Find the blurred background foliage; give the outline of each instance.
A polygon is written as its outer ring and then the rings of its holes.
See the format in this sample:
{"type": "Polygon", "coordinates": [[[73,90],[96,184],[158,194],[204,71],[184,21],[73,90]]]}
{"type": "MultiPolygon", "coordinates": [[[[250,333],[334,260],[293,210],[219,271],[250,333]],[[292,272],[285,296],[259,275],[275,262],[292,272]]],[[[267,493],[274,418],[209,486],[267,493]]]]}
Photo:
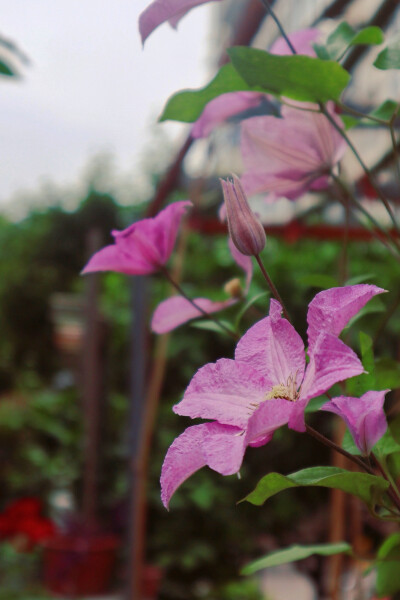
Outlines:
{"type": "MultiPolygon", "coordinates": [[[[85,280],[78,275],[87,258],[87,234],[95,225],[101,232],[104,244],[110,243],[110,230],[127,226],[142,209],[140,205],[133,210],[119,206],[111,195],[91,189],[73,212],[60,207],[31,211],[21,222],[0,219],[0,320],[2,334],[0,338],[0,477],[3,507],[21,495],[38,495],[47,502],[50,510],[53,493],[66,490],[79,506],[82,478],[82,403],[74,377],[70,378],[56,345],[52,304],[55,293],[83,294],[85,280]]],[[[236,579],[240,567],[251,558],[269,550],[300,541],[306,543],[326,541],[328,490],[305,489],[279,495],[260,509],[245,503],[237,504],[265,473],[274,469],[284,473],[315,464],[330,464],[330,454],[307,437],[288,430],[277,431],[272,444],[248,451],[240,477],[222,477],[205,468],[196,474],[174,495],[169,514],[161,505],[158,482],[162,461],[169,444],[190,422],[173,414],[170,408],[178,401],[194,372],[205,363],[233,355],[232,340],[188,324],[172,333],[168,348],[168,365],[151,450],[148,487],[147,560],[165,569],[161,598],[167,600],[205,598],[256,599],[258,593],[252,581],[236,579]]],[[[102,276],[101,310],[107,325],[105,399],[102,424],[100,501],[106,527],[122,534],[128,526],[129,451],[127,426],[129,410],[129,336],[131,320],[131,298],[129,278],[111,273],[102,276]]],[[[263,259],[287,303],[298,331],[305,337],[307,304],[319,289],[340,283],[343,248],[342,242],[319,241],[300,239],[292,243],[269,236],[263,259]]],[[[386,327],[383,311],[397,301],[400,291],[391,286],[398,278],[398,266],[376,242],[348,243],[348,281],[375,283],[390,291],[371,306],[346,334],[348,342],[358,351],[358,335],[361,330],[370,335],[381,330],[375,346],[377,357],[398,358],[400,319],[395,313],[386,327]]],[[[226,236],[207,236],[191,231],[187,238],[182,283],[189,295],[224,299],[223,284],[241,274],[229,255],[226,236]]],[[[262,295],[240,319],[241,334],[268,310],[269,297],[262,295]]],[[[170,293],[169,286],[159,275],[152,277],[149,316],[156,305],[170,293]]],[[[256,270],[249,298],[265,291],[262,279],[256,270]]],[[[300,567],[315,575],[321,565],[316,557],[303,562],[300,567]]],[[[326,414],[311,416],[328,435],[330,420],[326,414]]],[[[222,317],[235,322],[241,306],[229,308],[222,317]]],[[[372,541],[380,534],[368,524],[372,541]]]]}

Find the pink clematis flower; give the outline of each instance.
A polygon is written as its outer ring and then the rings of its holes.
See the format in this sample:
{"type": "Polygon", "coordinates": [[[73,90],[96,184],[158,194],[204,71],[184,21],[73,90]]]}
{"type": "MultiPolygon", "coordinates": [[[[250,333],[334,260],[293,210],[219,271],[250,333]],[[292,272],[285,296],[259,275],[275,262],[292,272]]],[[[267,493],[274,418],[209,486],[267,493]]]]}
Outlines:
{"type": "Polygon", "coordinates": [[[188,207],[192,206],[191,201],[178,201],[168,206],[153,218],[144,219],[133,224],[125,230],[111,232],[115,239],[115,243],[104,248],[93,255],[83,270],[82,274],[98,271],[114,271],[130,275],[136,275],[149,274],[155,272],[167,262],[173,250],[181,220],[188,207]]]}
{"type": "MultiPolygon", "coordinates": [[[[283,106],[281,111],[282,119],[271,116],[254,117],[243,121],[241,135],[241,150],[244,166],[244,173],[241,180],[246,193],[253,194],[267,192],[271,199],[283,196],[294,200],[310,189],[320,189],[328,186],[330,170],[342,159],[346,149],[346,143],[324,114],[283,106]]],[[[329,112],[340,128],[344,126],[335,114],[332,107],[328,107],[329,112]]],[[[303,103],[297,105],[307,108],[317,108],[303,103]]]]}
{"type": "Polygon", "coordinates": [[[309,363],[306,368],[304,342],[290,323],[281,316],[282,308],[276,300],[271,300],[269,315],[250,328],[237,344],[234,360],[224,359],[205,365],[195,374],[179,404],[174,407],[175,413],[193,418],[211,419],[212,423],[206,423],[190,427],[173,442],[165,457],[161,476],[162,500],[166,508],[176,489],[194,472],[206,465],[224,475],[238,472],[247,446],[260,446],[270,441],[275,430],[285,424],[298,431],[305,431],[304,410],[311,399],[324,393],[336,383],[364,372],[362,364],[352,350],[337,337],[341,330],[372,296],[385,291],[373,285],[358,285],[321,291],[309,305],[308,316],[309,363]],[[315,326],[320,329],[316,336],[315,326]]]}
{"type": "Polygon", "coordinates": [[[334,398],[320,409],[322,410],[334,413],[343,419],[348,427],[356,445],[363,455],[368,456],[373,447],[381,438],[385,433],[387,429],[387,422],[383,407],[385,396],[390,390],[382,391],[369,391],[359,398],[341,396],[334,398]]]}
{"type": "MultiPolygon", "coordinates": [[[[195,306],[182,296],[177,295],[166,299],[160,303],[154,311],[151,323],[151,327],[152,331],[158,334],[164,334],[176,328],[193,319],[204,316],[195,306]]],[[[246,282],[243,296],[239,294],[227,299],[223,301],[213,301],[207,298],[194,298],[193,302],[203,310],[209,314],[215,313],[234,305],[248,294],[253,272],[253,268],[251,258],[243,255],[238,251],[229,238],[229,246],[232,256],[235,261],[243,270],[246,276],[246,282]]]]}
{"type": "MultiPolygon", "coordinates": [[[[259,92],[247,91],[240,92],[230,92],[217,97],[209,102],[198,119],[193,125],[191,134],[194,139],[207,137],[215,127],[219,125],[231,117],[259,105],[264,98],[268,98],[268,95],[259,92]]],[[[294,32],[289,35],[289,39],[295,48],[298,54],[315,57],[316,55],[312,44],[320,38],[321,34],[319,29],[305,29],[294,32]]],[[[288,55],[292,53],[284,37],[279,37],[270,49],[270,53],[280,55],[288,55]]]]}
{"type": "Polygon", "coordinates": [[[139,30],[143,45],[147,38],[158,26],[167,21],[175,28],[182,17],[193,8],[211,1],[212,0],[154,0],[141,14],[139,18],[139,30]]]}

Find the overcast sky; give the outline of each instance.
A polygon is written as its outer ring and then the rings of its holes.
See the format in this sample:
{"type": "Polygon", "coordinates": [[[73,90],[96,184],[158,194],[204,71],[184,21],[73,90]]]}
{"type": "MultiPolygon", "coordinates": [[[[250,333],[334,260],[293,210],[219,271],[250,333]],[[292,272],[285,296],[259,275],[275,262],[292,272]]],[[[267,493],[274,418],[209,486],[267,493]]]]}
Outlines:
{"type": "MultiPolygon", "coordinates": [[[[0,196],[0,204],[5,205],[18,190],[34,188],[47,179],[63,184],[75,181],[91,156],[99,152],[112,151],[123,169],[134,168],[148,136],[149,127],[171,93],[183,87],[195,87],[204,83],[207,76],[206,47],[209,6],[200,7],[183,19],[177,33],[165,24],[154,32],[142,50],[137,27],[137,16],[151,0],[15,0],[11,2],[0,0],[2,11],[2,35],[15,41],[30,57],[32,65],[24,71],[24,80],[17,82],[1,80],[1,127],[0,196]]],[[[178,134],[180,125],[167,125],[169,133],[178,134]]]]}

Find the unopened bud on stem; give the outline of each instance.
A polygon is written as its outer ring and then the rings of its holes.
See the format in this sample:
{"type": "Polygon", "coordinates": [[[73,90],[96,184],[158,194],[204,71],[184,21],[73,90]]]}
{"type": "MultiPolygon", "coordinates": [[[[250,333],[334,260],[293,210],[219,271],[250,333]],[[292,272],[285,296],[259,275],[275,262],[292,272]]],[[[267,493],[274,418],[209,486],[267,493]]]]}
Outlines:
{"type": "Polygon", "coordinates": [[[228,226],[230,236],[235,246],[243,255],[252,256],[256,256],[265,248],[266,238],[264,228],[259,220],[253,212],[250,207],[238,177],[234,175],[232,177],[233,181],[221,181],[225,203],[228,226]]]}

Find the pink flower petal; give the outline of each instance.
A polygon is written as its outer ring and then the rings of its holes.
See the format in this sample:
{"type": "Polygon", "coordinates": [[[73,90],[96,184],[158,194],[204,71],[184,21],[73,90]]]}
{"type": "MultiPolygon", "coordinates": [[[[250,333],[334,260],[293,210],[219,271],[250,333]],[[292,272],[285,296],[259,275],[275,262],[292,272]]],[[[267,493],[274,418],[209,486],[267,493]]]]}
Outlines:
{"type": "Polygon", "coordinates": [[[313,352],[313,348],[318,336],[322,332],[326,332],[338,336],[352,317],[358,313],[361,309],[373,296],[386,292],[382,288],[366,284],[360,284],[351,286],[332,288],[321,292],[316,295],[309,305],[307,318],[308,328],[309,354],[313,352]]]}
{"type": "Polygon", "coordinates": [[[246,437],[242,431],[235,427],[228,426],[217,423],[209,423],[203,441],[203,452],[208,466],[212,469],[223,475],[231,475],[238,472],[241,466],[246,448],[246,437]]]}
{"type": "Polygon", "coordinates": [[[276,318],[277,314],[276,305],[273,304],[272,312],[273,318],[267,317],[258,322],[249,329],[237,344],[235,355],[235,360],[244,362],[255,369],[266,378],[271,381],[272,386],[287,383],[289,377],[296,377],[298,386],[302,380],[305,366],[304,344],[300,336],[286,319],[276,318]]]}
{"type": "MultiPolygon", "coordinates": [[[[326,183],[327,179],[321,179],[342,157],[346,148],[344,141],[325,115],[307,110],[299,110],[299,108],[316,108],[309,104],[292,102],[293,107],[283,106],[281,118],[270,116],[253,117],[242,122],[241,149],[245,172],[242,177],[242,183],[246,193],[271,192],[275,197],[284,196],[294,200],[316,183],[318,187],[326,183]]],[[[327,107],[332,117],[340,127],[344,126],[331,107],[327,107]]]]}
{"type": "Polygon", "coordinates": [[[375,444],[385,434],[387,427],[387,422],[383,407],[386,393],[391,390],[386,390],[382,391],[369,391],[359,398],[348,397],[342,396],[334,398],[320,409],[322,410],[334,413],[344,419],[357,446],[364,455],[368,455],[375,444]]]}
{"type": "Polygon", "coordinates": [[[238,428],[214,423],[205,423],[187,428],[179,437],[174,440],[167,453],[162,467],[161,478],[161,496],[164,506],[168,508],[171,497],[182,483],[195,472],[206,465],[224,475],[229,475],[237,472],[240,468],[246,447],[245,436],[238,428]]]}
{"type": "MultiPolygon", "coordinates": [[[[307,55],[313,57],[317,56],[312,44],[316,42],[321,36],[321,32],[317,29],[303,29],[291,33],[287,36],[299,55],[307,55]]],[[[275,41],[270,50],[270,53],[280,55],[291,55],[292,51],[283,37],[280,37],[275,41]]]]}
{"type": "Polygon", "coordinates": [[[207,137],[216,126],[222,123],[231,117],[248,109],[259,105],[261,100],[264,95],[258,92],[231,92],[221,95],[212,100],[207,104],[198,120],[194,123],[191,134],[194,139],[207,137]]]}
{"type": "MultiPolygon", "coordinates": [[[[152,316],[151,327],[152,331],[158,334],[164,334],[176,328],[192,319],[204,316],[202,312],[197,309],[185,298],[181,296],[173,296],[159,303],[152,316]]],[[[221,302],[214,302],[206,298],[196,298],[192,301],[198,306],[209,314],[214,313],[229,307],[235,304],[237,300],[232,298],[221,302]]]]}
{"type": "Polygon", "coordinates": [[[310,399],[318,396],[324,393],[328,390],[336,383],[342,381],[360,374],[364,371],[361,362],[355,353],[342,341],[335,336],[329,333],[322,333],[315,344],[313,352],[306,370],[300,392],[300,397],[294,404],[293,412],[289,421],[289,427],[298,431],[305,431],[304,418],[304,411],[310,399]]]}
{"type": "Polygon", "coordinates": [[[270,382],[263,377],[249,365],[228,359],[221,359],[214,363],[207,364],[197,371],[186,390],[182,401],[173,408],[174,412],[180,415],[196,418],[214,419],[223,424],[232,425],[244,429],[250,417],[259,404],[264,400],[266,392],[271,388],[270,382]]]}
{"type": "Polygon", "coordinates": [[[143,45],[147,38],[158,26],[167,21],[171,22],[172,26],[176,27],[178,21],[190,10],[195,7],[209,2],[211,0],[154,0],[141,14],[139,18],[139,30],[143,45]]]}
{"type": "Polygon", "coordinates": [[[269,400],[264,401],[254,413],[248,423],[246,435],[246,439],[248,444],[258,440],[265,439],[265,443],[271,439],[275,431],[280,427],[287,424],[292,413],[295,403],[282,398],[274,398],[269,400]]]}
{"type": "Polygon", "coordinates": [[[170,447],[165,457],[161,474],[161,497],[164,505],[167,509],[172,496],[178,487],[190,476],[205,465],[206,461],[202,451],[202,443],[207,424],[202,424],[187,428],[180,436],[176,438],[170,447]]]}
{"type": "Polygon", "coordinates": [[[167,262],[172,252],[176,239],[181,220],[188,207],[192,205],[190,201],[179,201],[168,206],[153,218],[144,219],[133,224],[125,230],[112,232],[115,239],[115,245],[107,246],[92,256],[82,273],[111,270],[131,275],[140,275],[154,272],[167,262]]]}
{"type": "Polygon", "coordinates": [[[82,271],[82,274],[101,271],[114,271],[129,275],[137,275],[148,274],[154,272],[155,268],[153,264],[149,263],[139,255],[133,257],[124,253],[114,244],[107,246],[96,253],[92,256],[82,271]]]}

